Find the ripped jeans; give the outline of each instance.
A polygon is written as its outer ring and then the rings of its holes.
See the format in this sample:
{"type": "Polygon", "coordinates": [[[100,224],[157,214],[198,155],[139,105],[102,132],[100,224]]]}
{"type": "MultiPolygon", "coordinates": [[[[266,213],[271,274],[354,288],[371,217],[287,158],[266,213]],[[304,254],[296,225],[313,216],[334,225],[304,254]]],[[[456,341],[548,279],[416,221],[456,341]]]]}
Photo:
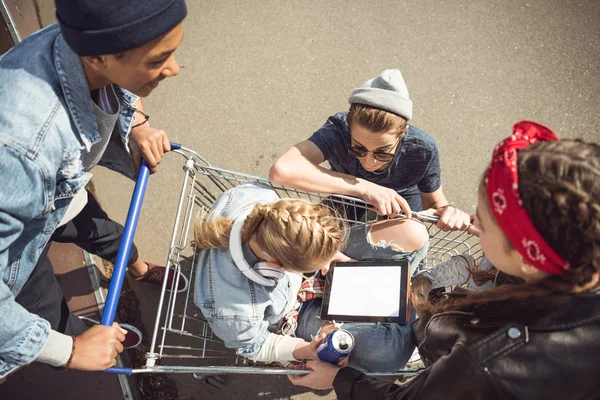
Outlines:
{"type": "Polygon", "coordinates": [[[349,257],[359,261],[372,260],[408,260],[410,267],[411,278],[417,269],[422,260],[426,257],[429,245],[428,241],[421,249],[411,252],[399,251],[394,249],[392,245],[387,245],[383,246],[374,244],[369,241],[368,227],[362,225],[358,225],[351,228],[347,246],[343,253],[349,257]]]}

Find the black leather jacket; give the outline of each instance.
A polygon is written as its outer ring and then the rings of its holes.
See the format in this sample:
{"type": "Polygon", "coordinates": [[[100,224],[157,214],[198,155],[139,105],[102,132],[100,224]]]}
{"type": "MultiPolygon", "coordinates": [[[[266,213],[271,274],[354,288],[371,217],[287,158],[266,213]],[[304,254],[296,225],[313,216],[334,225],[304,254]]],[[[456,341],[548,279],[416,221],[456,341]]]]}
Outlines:
{"type": "Polygon", "coordinates": [[[531,300],[514,300],[502,302],[474,312],[447,312],[435,315],[425,326],[419,319],[412,326],[419,345],[419,352],[429,367],[408,384],[400,386],[365,375],[349,367],[341,369],[335,378],[334,387],[339,399],[487,399],[545,399],[600,399],[600,292],[596,291],[588,294],[551,296],[531,300]]]}

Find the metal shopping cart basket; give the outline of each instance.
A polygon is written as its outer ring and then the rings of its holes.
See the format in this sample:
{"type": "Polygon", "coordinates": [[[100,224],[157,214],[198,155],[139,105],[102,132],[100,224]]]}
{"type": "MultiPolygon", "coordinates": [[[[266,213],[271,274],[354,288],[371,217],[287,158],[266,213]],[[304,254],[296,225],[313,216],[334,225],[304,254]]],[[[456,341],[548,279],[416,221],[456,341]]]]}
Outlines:
{"type": "MultiPolygon", "coordinates": [[[[167,280],[163,281],[150,347],[146,357],[146,365],[140,369],[112,368],[106,372],[125,374],[144,373],[192,373],[198,376],[225,374],[303,374],[307,371],[257,365],[246,359],[236,356],[235,351],[225,348],[221,340],[213,335],[207,322],[193,303],[194,269],[196,254],[190,245],[192,237],[191,233],[194,219],[203,213],[208,212],[212,205],[224,191],[241,184],[259,182],[273,188],[281,198],[300,198],[316,202],[324,202],[341,211],[340,215],[351,225],[372,223],[378,217],[363,200],[341,195],[324,195],[297,190],[274,184],[266,179],[214,167],[198,154],[177,144],[171,144],[172,151],[184,157],[184,176],[166,264],[177,274],[186,274],[190,282],[186,292],[180,293],[168,286],[167,280]]],[[[131,247],[149,174],[145,161],[141,167],[132,198],[119,254],[116,260],[102,321],[104,325],[112,324],[125,271],[125,266],[131,247]]],[[[466,253],[473,255],[476,259],[481,257],[478,239],[466,232],[442,232],[435,225],[437,218],[418,213],[414,216],[426,224],[430,233],[429,250],[421,268],[431,267],[455,255],[466,253]]],[[[412,369],[389,372],[389,375],[413,375],[419,372],[412,369]]],[[[179,279],[172,279],[173,287],[179,279]]]]}

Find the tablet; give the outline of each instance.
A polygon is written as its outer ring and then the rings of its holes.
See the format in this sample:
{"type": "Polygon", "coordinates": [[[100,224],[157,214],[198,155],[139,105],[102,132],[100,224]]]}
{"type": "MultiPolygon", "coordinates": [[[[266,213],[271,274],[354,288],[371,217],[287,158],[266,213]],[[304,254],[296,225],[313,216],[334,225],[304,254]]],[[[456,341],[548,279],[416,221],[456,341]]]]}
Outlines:
{"type": "Polygon", "coordinates": [[[320,319],[344,322],[383,322],[404,324],[410,320],[410,292],[409,265],[407,261],[381,260],[377,261],[368,261],[341,263],[332,264],[333,268],[327,273],[325,290],[321,310],[320,319]]]}

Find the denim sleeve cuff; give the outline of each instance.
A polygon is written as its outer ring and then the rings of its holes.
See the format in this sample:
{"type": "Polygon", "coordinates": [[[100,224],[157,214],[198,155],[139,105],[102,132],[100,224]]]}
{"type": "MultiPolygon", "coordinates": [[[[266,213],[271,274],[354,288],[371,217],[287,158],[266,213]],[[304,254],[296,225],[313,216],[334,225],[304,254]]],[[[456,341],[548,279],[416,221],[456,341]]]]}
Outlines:
{"type": "Polygon", "coordinates": [[[0,355],[0,378],[3,378],[15,370],[36,360],[37,356],[41,353],[47,342],[50,330],[50,323],[37,316],[33,321],[33,325],[22,334],[26,335],[23,342],[18,349],[14,349],[5,353],[0,355]]]}
{"type": "Polygon", "coordinates": [[[73,340],[71,336],[65,335],[56,331],[51,330],[46,345],[35,361],[49,364],[55,367],[60,367],[65,365],[69,359],[72,351],[73,340]]]}
{"type": "Polygon", "coordinates": [[[352,368],[348,367],[344,367],[338,371],[334,379],[333,384],[334,389],[339,400],[350,399],[352,398],[352,391],[354,383],[363,373],[352,368]]]}

